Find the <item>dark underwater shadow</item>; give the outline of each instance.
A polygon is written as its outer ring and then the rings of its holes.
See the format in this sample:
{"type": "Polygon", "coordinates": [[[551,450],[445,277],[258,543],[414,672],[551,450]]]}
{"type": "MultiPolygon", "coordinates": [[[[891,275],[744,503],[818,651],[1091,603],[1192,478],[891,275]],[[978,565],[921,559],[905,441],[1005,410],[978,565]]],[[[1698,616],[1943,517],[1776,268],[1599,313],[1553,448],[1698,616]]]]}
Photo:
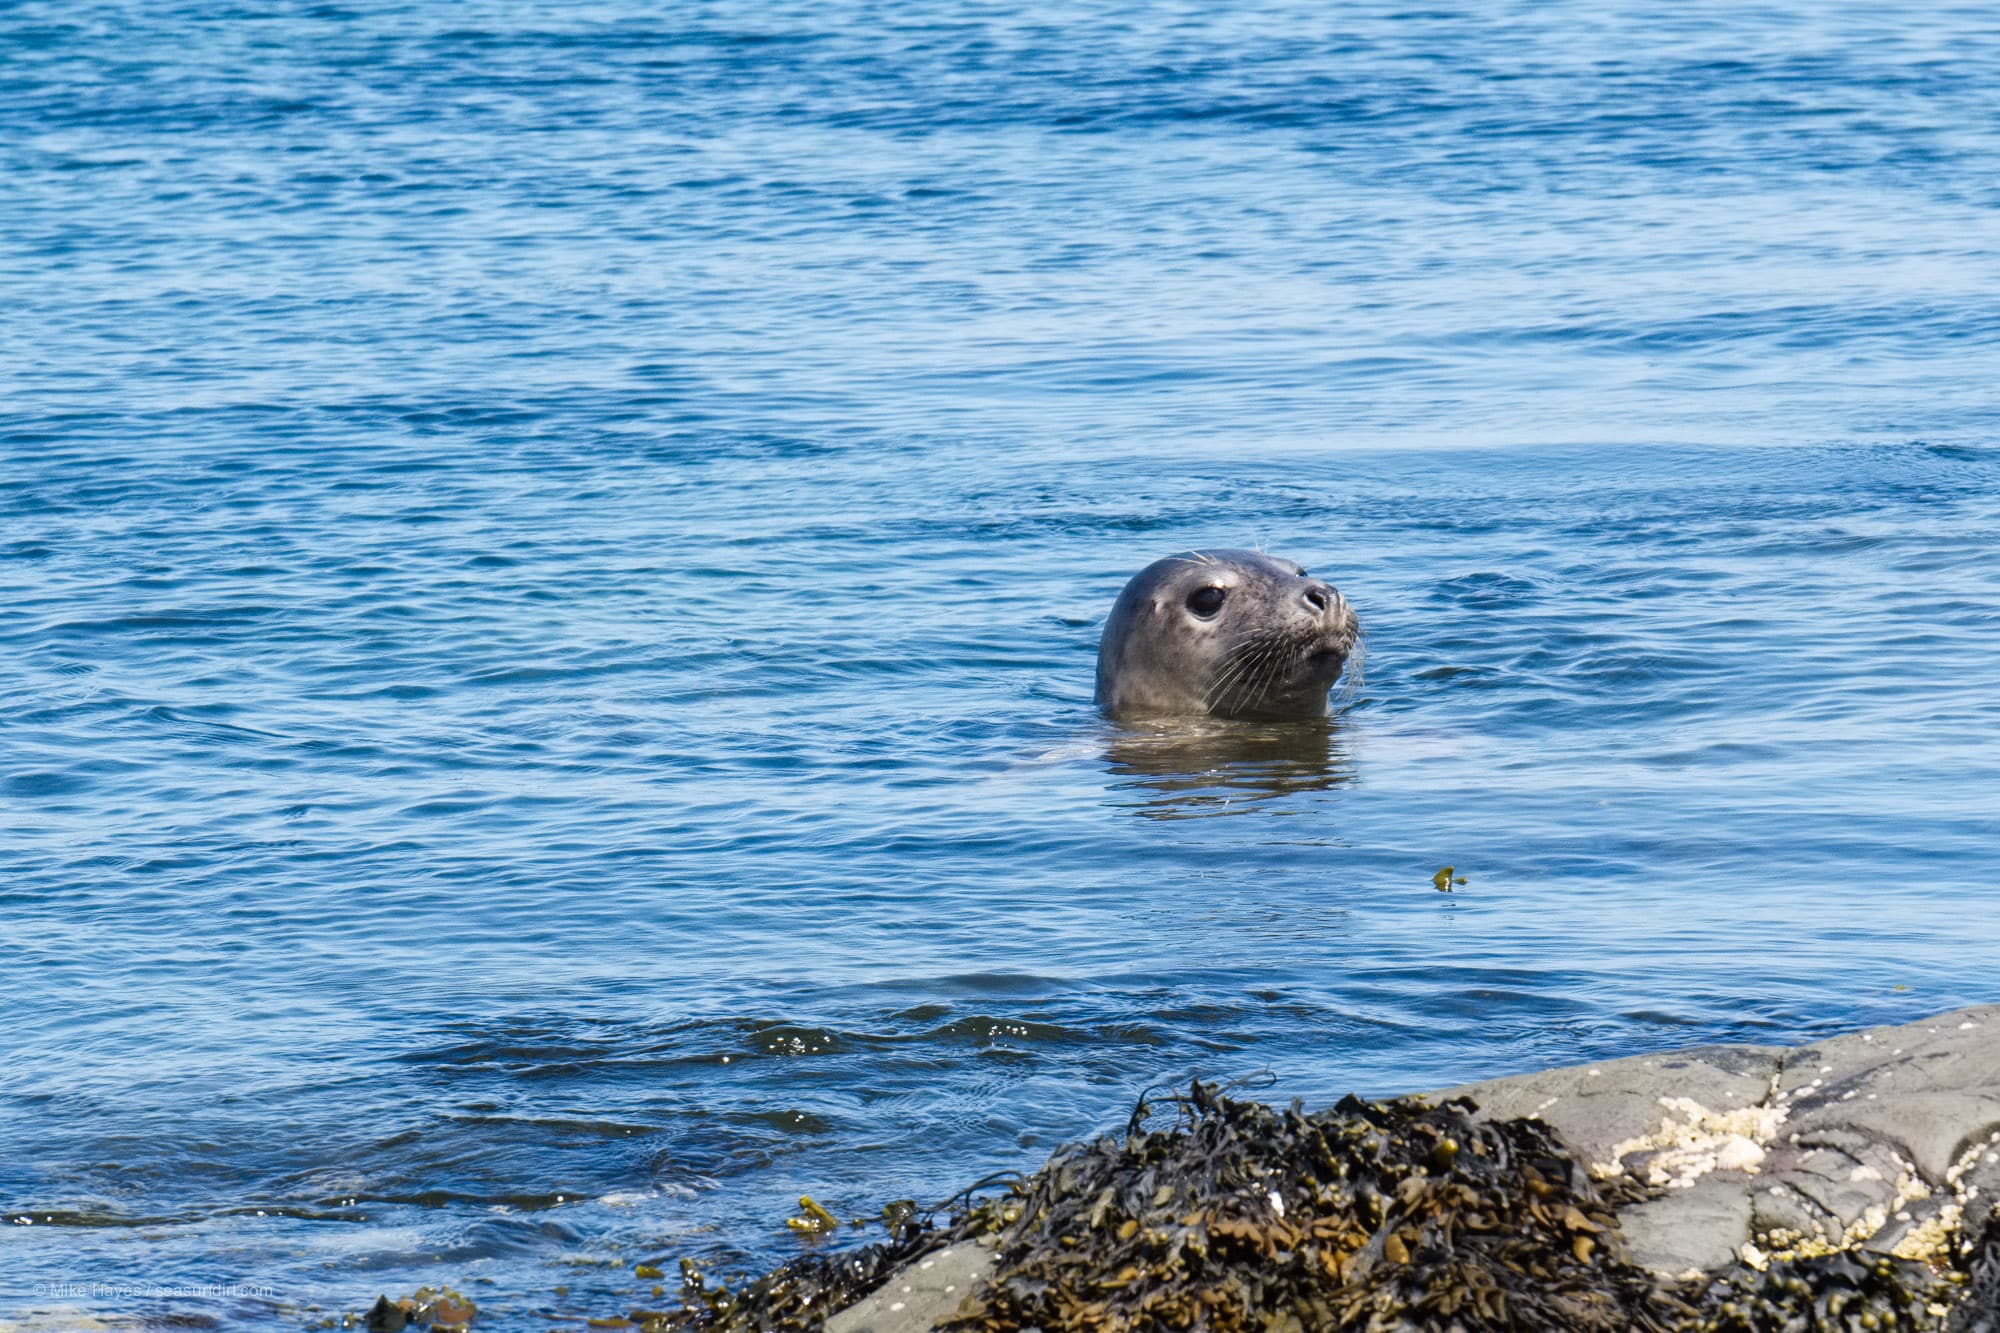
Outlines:
{"type": "Polygon", "coordinates": [[[1280,798],[1335,788],[1355,776],[1339,717],[1279,722],[1228,721],[1217,719],[1171,719],[1108,724],[1105,755],[1114,791],[1133,797],[1133,812],[1153,819],[1195,818],[1245,812],[1280,798]]]}

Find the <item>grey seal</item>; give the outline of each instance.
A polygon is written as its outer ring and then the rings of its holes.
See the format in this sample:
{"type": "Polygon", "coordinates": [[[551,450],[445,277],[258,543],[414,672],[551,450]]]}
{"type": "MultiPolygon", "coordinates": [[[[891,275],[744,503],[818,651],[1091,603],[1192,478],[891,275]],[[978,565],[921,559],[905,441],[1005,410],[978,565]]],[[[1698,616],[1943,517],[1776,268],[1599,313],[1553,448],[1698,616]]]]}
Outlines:
{"type": "Polygon", "coordinates": [[[1096,702],[1110,716],[1204,715],[1232,718],[1309,718],[1327,715],[1330,690],[1359,646],[1359,625],[1351,607],[1332,585],[1313,578],[1294,562],[1247,550],[1202,550],[1168,556],[1144,568],[1125,585],[1107,619],[1098,651],[1096,702]]]}

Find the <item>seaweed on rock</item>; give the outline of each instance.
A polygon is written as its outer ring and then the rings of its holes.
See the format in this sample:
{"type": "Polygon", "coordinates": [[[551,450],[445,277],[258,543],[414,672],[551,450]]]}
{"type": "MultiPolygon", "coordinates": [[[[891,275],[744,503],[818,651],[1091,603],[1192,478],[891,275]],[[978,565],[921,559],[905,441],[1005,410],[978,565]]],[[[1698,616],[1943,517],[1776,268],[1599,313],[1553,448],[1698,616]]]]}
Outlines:
{"type": "Polygon", "coordinates": [[[949,1328],[970,1333],[1037,1327],[1050,1330],[1140,1328],[1234,1330],[1448,1328],[1471,1330],[1667,1330],[1693,1312],[1627,1255],[1608,1199],[1539,1121],[1478,1121],[1469,1101],[1369,1103],[1352,1097],[1315,1116],[1232,1100],[1197,1082],[1182,1099],[1174,1128],[1135,1132],[1062,1151],[1035,1177],[1000,1243],[996,1272],[949,1328]]]}
{"type": "MultiPolygon", "coordinates": [[[[1384,1333],[1430,1329],[1458,1333],[1827,1333],[1940,1330],[1968,1287],[1968,1274],[1872,1254],[1840,1253],[1774,1262],[1760,1271],[1740,1262],[1713,1278],[1670,1284],[1632,1260],[1614,1209],[1658,1194],[1629,1176],[1594,1181],[1545,1123],[1483,1120],[1469,1100],[1344,1101],[1315,1115],[1230,1098],[1198,1081],[1182,1095],[1140,1104],[1124,1134],[1062,1148],[1031,1178],[977,1200],[971,1190],[924,1212],[903,1201],[884,1210],[889,1240],[843,1254],[803,1256],[736,1290],[711,1286],[688,1264],[682,1311],[632,1311],[631,1320],[647,1330],[811,1330],[930,1252],[973,1238],[995,1248],[993,1270],[944,1326],[951,1333],[1113,1333],[1118,1330],[1202,1330],[1206,1333],[1384,1333]],[[1157,1104],[1177,1108],[1171,1126],[1145,1128],[1157,1104]]],[[[1977,1307],[1991,1313],[2000,1285],[2000,1229],[1991,1227],[1970,1257],[1972,1300],[1954,1314],[1954,1329],[2000,1333],[1994,1319],[1964,1318],[1977,1307]]]]}
{"type": "Polygon", "coordinates": [[[1989,1216],[1979,1235],[1970,1242],[1967,1268],[1968,1284],[1963,1298],[1953,1313],[1950,1333],[2000,1333],[2000,1213],[1989,1216]]]}
{"type": "Polygon", "coordinates": [[[1774,1261],[1763,1271],[1743,1264],[1732,1265],[1705,1287],[1700,1318],[1688,1326],[1692,1333],[1927,1333],[1945,1328],[1949,1302],[1957,1300],[1952,1274],[1938,1274],[1925,1264],[1865,1251],[1851,1251],[1774,1261]]]}
{"type": "Polygon", "coordinates": [[[735,1289],[718,1282],[713,1285],[694,1263],[682,1259],[682,1308],[674,1311],[634,1310],[626,1317],[646,1333],[673,1333],[678,1330],[711,1330],[715,1333],[746,1333],[820,1329],[829,1315],[883,1285],[892,1274],[925,1255],[949,1244],[968,1220],[962,1212],[954,1217],[954,1225],[938,1226],[934,1215],[966,1196],[962,1194],[931,1210],[920,1211],[909,1201],[897,1201],[884,1207],[881,1220],[889,1231],[889,1239],[841,1253],[802,1255],[735,1289]]]}

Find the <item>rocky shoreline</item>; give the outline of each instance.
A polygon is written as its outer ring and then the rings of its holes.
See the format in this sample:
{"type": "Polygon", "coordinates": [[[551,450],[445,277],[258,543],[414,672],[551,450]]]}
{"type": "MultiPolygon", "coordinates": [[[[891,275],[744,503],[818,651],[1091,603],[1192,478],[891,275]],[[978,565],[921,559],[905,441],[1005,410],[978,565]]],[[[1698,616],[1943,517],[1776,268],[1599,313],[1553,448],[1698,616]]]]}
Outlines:
{"type": "MultiPolygon", "coordinates": [[[[1489,1125],[1524,1119],[1548,1127],[1611,1203],[1617,1235],[1602,1237],[1694,1310],[1685,1327],[2000,1330],[2000,1281],[1993,1269],[1994,1201],[2000,1197],[2000,1005],[1965,1009],[1911,1024],[1867,1030],[1800,1047],[1708,1046],[1499,1079],[1427,1094],[1408,1105],[1471,1103],[1489,1125]],[[1855,1286],[1892,1275],[1938,1278],[1920,1297],[1873,1298],[1855,1286]]],[[[826,1320],[828,1333],[917,1333],[980,1313],[979,1291],[1005,1266],[1021,1238],[1004,1233],[944,1245],[898,1270],[880,1288],[826,1320]]],[[[1442,1318],[1406,1312],[1398,1321],[1330,1327],[1474,1328],[1514,1326],[1468,1313],[1442,1318]]]]}
{"type": "MultiPolygon", "coordinates": [[[[683,1263],[679,1309],[633,1309],[587,1322],[651,1333],[824,1330],[828,1333],[987,1333],[1199,1329],[1222,1333],[1696,1333],[2000,1333],[2000,1004],[1796,1046],[1714,1045],[1525,1074],[1374,1103],[1351,1097],[1318,1113],[1236,1100],[1214,1084],[1148,1092],[1121,1133],[1060,1148],[1034,1176],[996,1188],[989,1182],[927,1212],[904,1200],[883,1210],[886,1242],[807,1255],[732,1290],[683,1263]]],[[[365,1328],[459,1328],[474,1311],[455,1293],[422,1294],[369,1312],[365,1328]]]]}

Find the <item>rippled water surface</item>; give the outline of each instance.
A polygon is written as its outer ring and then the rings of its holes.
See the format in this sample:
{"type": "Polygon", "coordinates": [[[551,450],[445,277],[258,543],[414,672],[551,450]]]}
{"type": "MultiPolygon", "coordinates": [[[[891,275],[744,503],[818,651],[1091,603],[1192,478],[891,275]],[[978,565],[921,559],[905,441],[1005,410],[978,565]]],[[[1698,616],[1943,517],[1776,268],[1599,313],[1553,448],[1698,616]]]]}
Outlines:
{"type": "Polygon", "coordinates": [[[1393,6],[356,4],[0,4],[0,1210],[0,1309],[42,1317],[297,1322],[449,1281],[508,1329],[648,1302],[631,1265],[683,1253],[761,1264],[798,1251],[780,1222],[805,1191],[849,1215],[1038,1162],[1056,1142],[1115,1124],[1151,1081],[1272,1070],[1271,1096],[1323,1101],[1711,1039],[1789,1040],[1995,997],[2000,850],[2000,120],[2000,23],[1989,6],[1393,6]],[[1089,704],[1097,627],[1124,578],[1159,554],[1258,543],[1338,582],[1368,630],[1368,677],[1325,726],[1183,730],[1111,726],[1089,704]]]}

